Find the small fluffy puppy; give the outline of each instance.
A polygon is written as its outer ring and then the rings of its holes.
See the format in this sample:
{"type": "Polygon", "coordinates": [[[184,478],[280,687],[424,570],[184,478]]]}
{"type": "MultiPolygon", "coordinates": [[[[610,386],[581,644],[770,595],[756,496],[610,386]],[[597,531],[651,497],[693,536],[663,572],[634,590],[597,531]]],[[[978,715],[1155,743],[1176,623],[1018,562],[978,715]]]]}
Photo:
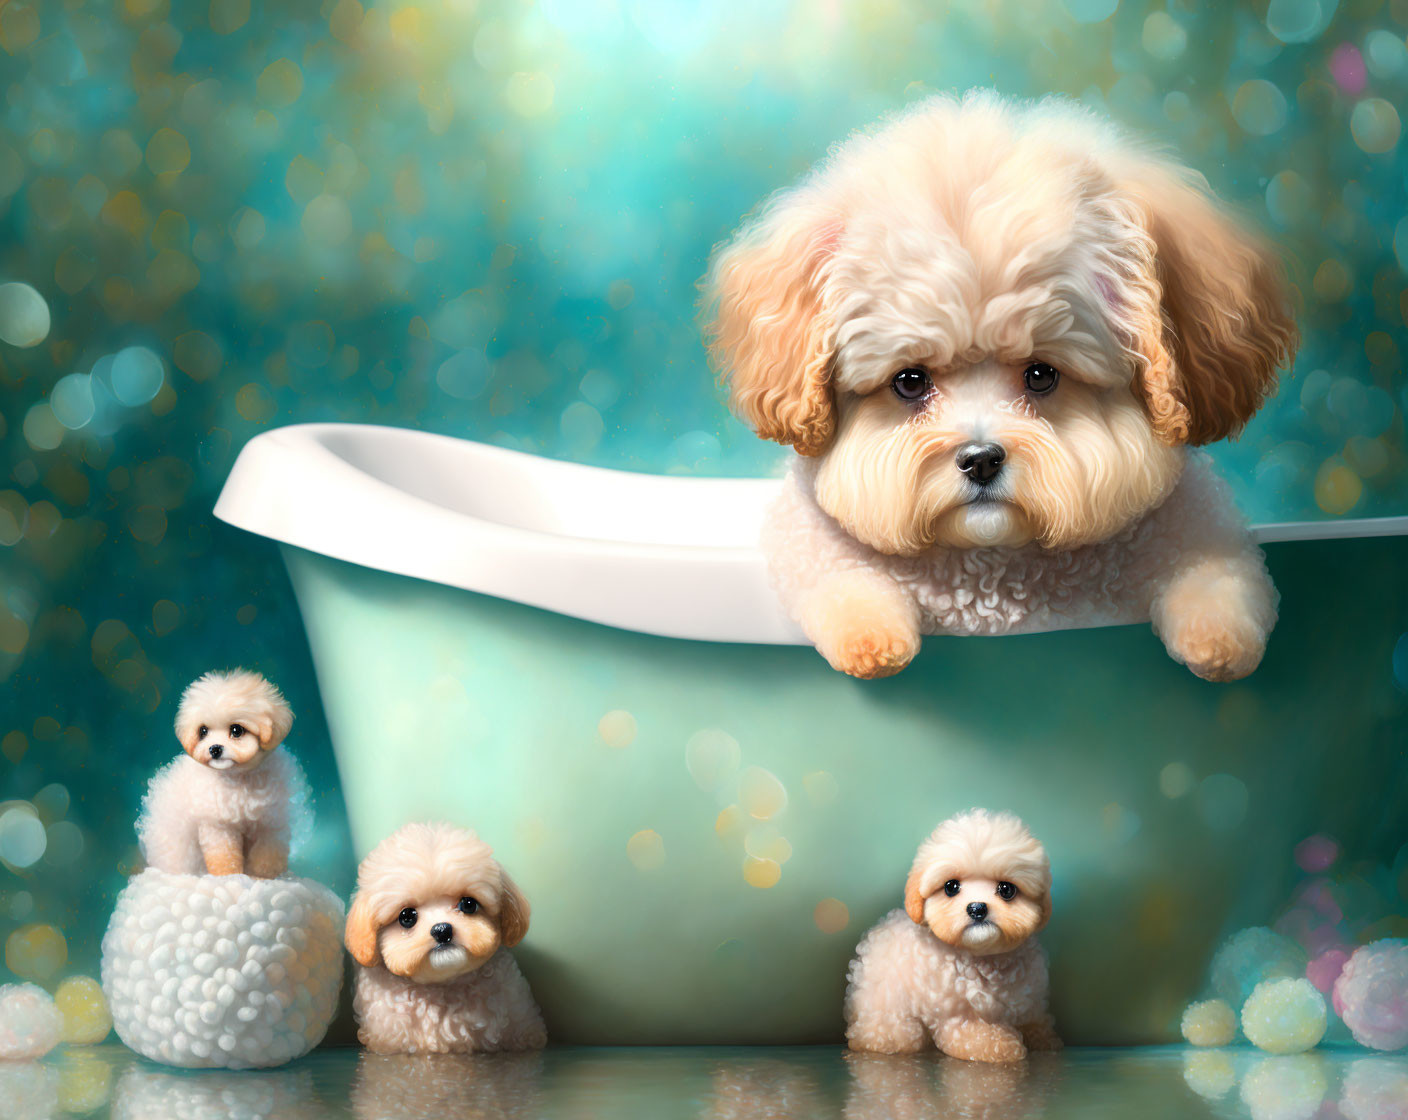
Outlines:
{"type": "Polygon", "coordinates": [[[294,825],[302,825],[308,794],[304,774],[287,751],[276,751],[290,730],[294,715],[278,689],[258,673],[241,670],[207,673],[184,690],[175,722],[175,734],[186,752],[152,778],[138,825],[139,841],[147,865],[171,873],[278,877],[287,870],[294,825]]]}
{"type": "Polygon", "coordinates": [[[1023,1058],[1029,1049],[1050,1050],[1062,1046],[1047,1008],[1048,981],[1045,956],[1035,937],[1050,917],[1050,869],[1045,851],[1015,815],[972,810],[943,822],[920,847],[905,886],[905,908],[892,911],[865,935],[849,968],[845,1007],[848,1043],[855,1050],[905,1054],[935,1046],[952,1057],[976,1061],[1011,1061],[1023,1058]]]}
{"type": "Polygon", "coordinates": [[[1280,266],[1267,246],[1223,212],[1199,176],[1130,140],[1075,105],[1055,100],[1024,106],[988,94],[928,100],[874,132],[851,138],[799,185],[774,197],[714,256],[705,284],[710,351],[736,413],[765,438],[792,445],[799,456],[762,541],[785,606],[833,667],[860,678],[895,674],[917,654],[921,633],[991,634],[1151,620],[1171,655],[1206,680],[1240,679],[1258,666],[1278,602],[1258,550],[1206,457],[1189,449],[1236,434],[1259,407],[1298,341],[1280,266]]]}
{"type": "Polygon", "coordinates": [[[355,980],[354,1008],[362,1044],[375,1053],[461,1053],[533,1050],[546,1045],[545,1026],[527,983],[506,948],[517,944],[527,932],[530,913],[528,901],[475,833],[446,824],[411,823],[386,838],[362,861],[345,928],[345,945],[359,965],[355,980]]]}

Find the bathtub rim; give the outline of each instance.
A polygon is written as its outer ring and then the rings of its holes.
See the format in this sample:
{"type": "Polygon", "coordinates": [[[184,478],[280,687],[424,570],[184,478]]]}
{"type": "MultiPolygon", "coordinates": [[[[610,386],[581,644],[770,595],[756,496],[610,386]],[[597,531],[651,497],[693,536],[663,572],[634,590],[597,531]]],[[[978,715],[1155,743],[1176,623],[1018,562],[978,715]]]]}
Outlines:
{"type": "MultiPolygon", "coordinates": [[[[729,500],[755,503],[754,514],[769,501],[783,480],[651,475],[561,461],[469,440],[394,426],[328,422],[287,425],[252,437],[240,451],[212,511],[220,521],[266,538],[360,566],[455,587],[626,630],[690,640],[791,645],[811,644],[772,593],[762,549],[755,546],[686,544],[594,538],[504,524],[449,507],[396,486],[338,453],[327,442],[359,437],[401,449],[418,443],[482,466],[518,472],[541,483],[570,479],[624,489],[679,483],[716,502],[727,489],[729,500]],[[436,547],[407,544],[411,530],[436,547]]],[[[1249,528],[1259,544],[1408,535],[1408,516],[1262,523],[1249,528]]]]}

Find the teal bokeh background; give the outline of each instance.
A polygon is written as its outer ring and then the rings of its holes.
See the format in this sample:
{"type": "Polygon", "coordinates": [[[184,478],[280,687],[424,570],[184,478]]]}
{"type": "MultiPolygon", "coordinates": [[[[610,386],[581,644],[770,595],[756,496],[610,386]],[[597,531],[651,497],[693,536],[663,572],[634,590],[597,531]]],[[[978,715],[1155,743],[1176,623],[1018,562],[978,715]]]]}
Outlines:
{"type": "MultiPolygon", "coordinates": [[[[1002,0],[950,6],[911,0],[816,4],[785,0],[360,3],[356,0],[10,0],[0,11],[0,280],[29,286],[0,292],[0,799],[0,938],[39,925],[63,931],[68,959],[43,972],[26,948],[0,971],[43,979],[96,970],[97,938],[135,852],[130,820],[149,773],[178,749],[169,728],[180,687],[211,666],[250,663],[284,685],[301,717],[290,740],[317,788],[318,831],[300,866],[347,892],[352,852],[302,628],[274,548],[213,522],[208,511],[239,447],[268,426],[311,419],[400,423],[611,467],[743,475],[775,470],[781,455],[727,417],[705,367],[694,318],[695,286],[710,249],[760,197],[790,181],[847,132],[932,91],[991,84],[1012,95],[1069,94],[1168,144],[1283,242],[1304,306],[1305,349],[1279,394],[1238,442],[1215,450],[1241,501],[1259,519],[1408,513],[1404,439],[1405,146],[1397,109],[1408,86],[1408,1],[1298,0],[1224,4],[1127,0],[1002,0]]],[[[1367,670],[1375,704],[1394,706],[1408,680],[1408,646],[1401,642],[1397,683],[1386,651],[1367,670]]],[[[1394,854],[1377,848],[1346,854],[1388,865],[1394,854]]]]}

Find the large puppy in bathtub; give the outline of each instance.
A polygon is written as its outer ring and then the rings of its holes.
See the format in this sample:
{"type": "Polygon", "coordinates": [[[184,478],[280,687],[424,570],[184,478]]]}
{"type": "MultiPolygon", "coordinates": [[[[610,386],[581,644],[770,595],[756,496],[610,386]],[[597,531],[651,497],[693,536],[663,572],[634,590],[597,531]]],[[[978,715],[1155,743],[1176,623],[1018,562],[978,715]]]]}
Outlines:
{"type": "Polygon", "coordinates": [[[1173,657],[1210,681],[1241,678],[1256,668],[1275,620],[1277,597],[1258,550],[1205,457],[1189,449],[1237,433],[1259,406],[1297,342],[1280,270],[1267,246],[1224,214],[1197,175],[1139,147],[1077,107],[1060,101],[1021,106],[986,94],[927,101],[875,132],[850,139],[801,184],[776,196],[715,254],[706,283],[711,351],[737,413],[763,437],[794,446],[800,457],[767,525],[764,544],[786,606],[831,665],[860,678],[891,675],[910,663],[925,633],[986,634],[1149,619],[1173,657]]]}

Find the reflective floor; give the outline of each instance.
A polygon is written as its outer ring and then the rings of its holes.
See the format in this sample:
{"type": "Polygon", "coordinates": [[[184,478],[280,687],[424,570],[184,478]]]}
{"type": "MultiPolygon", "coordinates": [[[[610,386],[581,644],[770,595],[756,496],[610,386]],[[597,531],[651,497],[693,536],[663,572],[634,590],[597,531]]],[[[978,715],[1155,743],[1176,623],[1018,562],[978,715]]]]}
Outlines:
{"type": "Polygon", "coordinates": [[[1079,1049],[1003,1067],[965,1063],[931,1054],[901,1057],[854,1055],[835,1047],[763,1048],[559,1048],[535,1055],[416,1058],[379,1057],[351,1049],[326,1049],[281,1070],[233,1072],[171,1070],[145,1062],[118,1045],[55,1054],[41,1063],[0,1063],[0,1120],[107,1116],[137,1120],[329,1120],[341,1117],[399,1120],[474,1118],[609,1118],[773,1120],[784,1117],[913,1120],[930,1117],[1011,1120],[1031,1117],[1136,1120],[1182,1117],[1269,1120],[1408,1120],[1408,1055],[1381,1055],[1358,1050],[1326,1050],[1281,1058],[1247,1050],[1195,1051],[1182,1048],[1079,1049]]]}

